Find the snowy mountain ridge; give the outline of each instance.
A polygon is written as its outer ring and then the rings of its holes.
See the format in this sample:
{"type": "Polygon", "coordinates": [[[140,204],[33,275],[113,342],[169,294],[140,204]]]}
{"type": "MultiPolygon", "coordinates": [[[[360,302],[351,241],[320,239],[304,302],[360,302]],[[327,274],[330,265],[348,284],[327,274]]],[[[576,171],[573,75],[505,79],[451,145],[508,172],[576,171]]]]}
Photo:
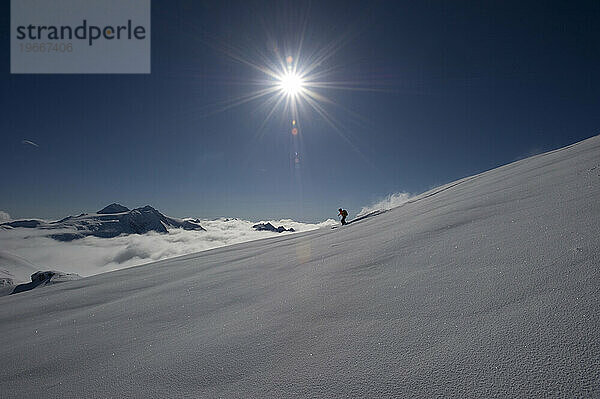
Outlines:
{"type": "Polygon", "coordinates": [[[149,205],[131,210],[119,204],[114,203],[93,214],[81,214],[77,216],[69,216],[58,221],[50,222],[35,219],[17,220],[0,224],[1,228],[35,228],[50,231],[49,237],[59,241],[70,241],[89,236],[104,238],[110,238],[125,234],[144,234],[151,231],[162,233],[166,233],[168,228],[181,228],[185,230],[204,230],[197,220],[179,219],[165,216],[149,205]]]}

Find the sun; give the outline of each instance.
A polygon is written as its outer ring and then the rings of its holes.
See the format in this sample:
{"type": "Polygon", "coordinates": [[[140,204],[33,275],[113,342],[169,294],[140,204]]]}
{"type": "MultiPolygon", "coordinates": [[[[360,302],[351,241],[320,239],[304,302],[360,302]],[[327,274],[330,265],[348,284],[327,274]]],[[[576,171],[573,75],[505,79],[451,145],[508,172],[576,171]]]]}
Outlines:
{"type": "Polygon", "coordinates": [[[371,89],[372,81],[363,82],[352,79],[332,80],[343,67],[330,61],[348,39],[343,37],[321,47],[311,49],[304,45],[304,32],[299,39],[296,47],[282,49],[275,44],[266,54],[253,46],[235,47],[226,42],[211,41],[210,45],[222,52],[234,61],[244,64],[259,73],[241,84],[256,87],[244,93],[217,103],[207,105],[203,114],[206,116],[251,102],[260,102],[259,106],[266,113],[259,130],[262,135],[267,124],[274,116],[280,114],[283,119],[289,118],[291,135],[300,138],[301,131],[299,119],[312,111],[323,120],[339,135],[347,142],[343,126],[350,120],[358,120],[354,112],[350,112],[334,99],[328,96],[328,92],[339,90],[354,91],[377,91],[371,89]],[[331,110],[333,108],[349,116],[340,121],[331,110]],[[244,51],[246,47],[251,48],[249,52],[244,51]]]}
{"type": "Polygon", "coordinates": [[[279,88],[281,92],[289,96],[295,96],[302,93],[304,81],[300,75],[293,72],[289,71],[279,76],[279,88]]]}

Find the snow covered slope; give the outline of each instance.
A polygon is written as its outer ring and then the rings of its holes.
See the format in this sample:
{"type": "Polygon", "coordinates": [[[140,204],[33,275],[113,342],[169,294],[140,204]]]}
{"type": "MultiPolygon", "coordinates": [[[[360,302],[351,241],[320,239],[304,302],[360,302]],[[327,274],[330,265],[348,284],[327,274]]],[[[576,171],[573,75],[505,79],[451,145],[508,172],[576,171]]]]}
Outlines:
{"type": "Polygon", "coordinates": [[[4,280],[8,283],[14,283],[26,280],[28,280],[31,275],[41,268],[18,256],[12,254],[6,251],[0,250],[0,279],[4,280]]]}
{"type": "Polygon", "coordinates": [[[334,230],[326,229],[235,245],[109,273],[0,298],[0,397],[142,397],[261,397],[600,397],[600,151],[599,136],[566,148],[527,159],[432,190],[401,206],[334,230]]]}

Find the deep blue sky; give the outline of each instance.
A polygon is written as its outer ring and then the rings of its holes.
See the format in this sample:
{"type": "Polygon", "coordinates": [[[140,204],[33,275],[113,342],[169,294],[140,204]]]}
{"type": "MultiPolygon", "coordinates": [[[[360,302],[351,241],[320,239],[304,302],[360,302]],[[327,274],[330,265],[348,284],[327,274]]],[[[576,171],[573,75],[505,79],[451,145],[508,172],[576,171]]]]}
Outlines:
{"type": "Polygon", "coordinates": [[[148,75],[11,75],[9,61],[9,1],[4,1],[0,13],[2,48],[0,55],[0,125],[2,152],[0,159],[0,208],[15,217],[56,218],[85,211],[94,211],[115,200],[130,207],[151,204],[168,215],[205,217],[234,216],[251,219],[288,217],[309,222],[335,216],[340,205],[356,213],[361,207],[393,192],[419,193],[434,186],[596,135],[600,130],[600,2],[447,1],[315,2],[212,1],[152,1],[152,73],[148,75]],[[283,51],[296,47],[305,19],[304,48],[309,55],[342,38],[345,44],[316,70],[334,69],[326,78],[373,90],[355,91],[325,90],[321,92],[336,103],[323,105],[339,123],[337,132],[314,111],[300,114],[301,132],[296,140],[290,135],[289,114],[279,111],[260,129],[270,109],[260,100],[212,114],[219,103],[258,88],[248,83],[266,77],[220,51],[226,46],[234,47],[252,61],[259,62],[258,53],[275,58],[274,46],[283,51]],[[39,148],[22,144],[23,138],[39,143],[39,148]],[[293,159],[298,151],[300,162],[296,167],[293,159]]]}

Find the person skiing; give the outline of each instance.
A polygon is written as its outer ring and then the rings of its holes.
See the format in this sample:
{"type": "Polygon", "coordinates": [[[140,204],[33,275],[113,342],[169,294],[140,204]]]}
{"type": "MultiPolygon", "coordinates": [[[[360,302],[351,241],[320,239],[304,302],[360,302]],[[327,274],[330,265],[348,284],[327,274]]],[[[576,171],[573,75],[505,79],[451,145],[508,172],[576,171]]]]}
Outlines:
{"type": "Polygon", "coordinates": [[[348,212],[347,211],[342,209],[343,208],[339,208],[339,212],[338,216],[341,216],[341,223],[342,225],[346,225],[346,217],[348,216],[348,212]]]}

